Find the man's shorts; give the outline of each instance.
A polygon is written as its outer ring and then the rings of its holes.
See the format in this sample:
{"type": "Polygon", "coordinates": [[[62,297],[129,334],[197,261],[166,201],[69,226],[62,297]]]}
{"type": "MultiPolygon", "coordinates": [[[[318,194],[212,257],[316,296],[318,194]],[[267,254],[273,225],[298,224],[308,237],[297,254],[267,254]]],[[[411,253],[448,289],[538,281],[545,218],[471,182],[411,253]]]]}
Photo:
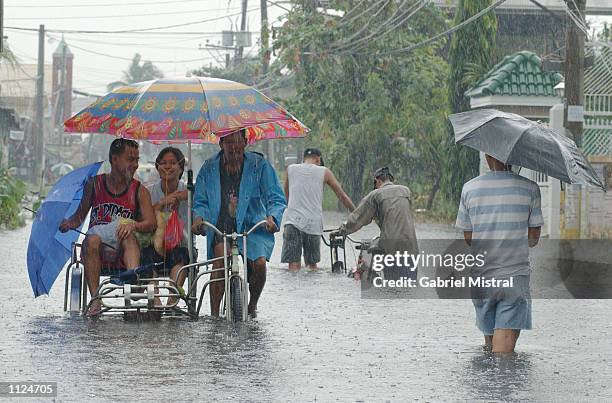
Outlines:
{"type": "Polygon", "coordinates": [[[283,239],[283,243],[281,259],[281,263],[286,263],[301,262],[302,250],[303,250],[305,265],[314,265],[320,261],[320,235],[316,235],[308,234],[298,229],[289,223],[284,226],[283,239]]]}
{"type": "MultiPolygon", "coordinates": [[[[116,235],[117,228],[119,224],[119,220],[115,220],[107,224],[103,224],[94,226],[89,229],[86,234],[88,236],[96,235],[100,237],[102,242],[107,245],[101,245],[103,276],[111,269],[123,269],[122,254],[121,248],[116,235]],[[110,245],[111,247],[105,246],[110,245]]],[[[82,252],[86,254],[86,243],[84,243],[82,252]]]]}
{"type": "Polygon", "coordinates": [[[476,316],[476,325],[482,331],[484,335],[489,336],[493,335],[495,329],[531,330],[532,326],[531,301],[529,286],[530,275],[518,275],[514,277],[512,288],[472,288],[472,300],[475,308],[476,316]]]}

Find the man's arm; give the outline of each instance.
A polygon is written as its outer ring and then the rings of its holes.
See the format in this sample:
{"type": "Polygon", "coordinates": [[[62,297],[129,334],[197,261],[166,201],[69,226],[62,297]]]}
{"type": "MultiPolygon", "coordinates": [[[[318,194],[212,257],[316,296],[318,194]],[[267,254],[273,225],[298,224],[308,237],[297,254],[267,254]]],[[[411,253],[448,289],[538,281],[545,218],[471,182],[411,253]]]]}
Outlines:
{"type": "Polygon", "coordinates": [[[289,182],[288,169],[286,169],[285,174],[284,190],[287,203],[288,203],[289,199],[289,182]]]}
{"type": "Polygon", "coordinates": [[[467,244],[471,246],[473,227],[472,225],[468,207],[468,197],[465,185],[462,190],[456,221],[455,226],[458,230],[463,230],[464,238],[467,244]]]}
{"type": "Polygon", "coordinates": [[[537,245],[539,241],[541,233],[541,227],[529,227],[528,230],[528,235],[529,247],[533,247],[537,245]]]}
{"type": "Polygon", "coordinates": [[[94,177],[89,180],[86,184],[84,190],[83,196],[80,203],[78,208],[72,216],[62,221],[59,227],[61,232],[66,232],[71,229],[75,229],[79,227],[83,222],[86,218],[87,214],[91,207],[93,196],[94,177]]]}
{"type": "Polygon", "coordinates": [[[147,188],[141,185],[139,188],[139,195],[138,193],[140,210],[142,220],[136,222],[134,230],[140,232],[152,232],[156,230],[157,224],[155,215],[152,203],[150,194],[147,188]]]}
{"type": "Polygon", "coordinates": [[[268,231],[273,232],[277,231],[280,225],[284,211],[287,205],[285,197],[281,188],[279,180],[271,164],[266,160],[264,160],[263,170],[261,180],[259,185],[261,194],[265,195],[264,201],[266,209],[266,214],[268,221],[274,221],[269,223],[268,227],[268,231]],[[274,225],[270,225],[275,223],[276,229],[274,229],[274,225]]]}
{"type": "Polygon", "coordinates": [[[375,211],[373,204],[372,197],[372,193],[370,193],[362,200],[354,211],[348,216],[347,220],[348,221],[341,226],[340,231],[345,234],[350,234],[355,232],[372,221],[375,211]]]}
{"type": "MultiPolygon", "coordinates": [[[[340,184],[330,169],[326,168],[324,179],[324,181],[334,192],[338,198],[347,209],[351,212],[355,211],[355,206],[350,198],[343,190],[340,184]]],[[[287,196],[289,191],[286,191],[287,196]]]]}
{"type": "Polygon", "coordinates": [[[127,238],[132,232],[153,232],[156,230],[157,224],[155,215],[151,200],[150,194],[147,188],[141,185],[138,191],[138,200],[141,218],[143,218],[139,221],[132,221],[124,223],[120,223],[117,227],[117,239],[120,241],[127,238]]]}
{"type": "Polygon", "coordinates": [[[205,167],[207,166],[207,162],[205,162],[200,169],[196,180],[193,199],[193,206],[192,210],[193,214],[192,232],[197,235],[201,235],[200,229],[201,223],[205,220],[210,221],[209,204],[208,198],[205,186],[205,167]]]}
{"type": "Polygon", "coordinates": [[[472,231],[464,231],[464,239],[469,246],[471,246],[472,238],[472,231]]]}
{"type": "Polygon", "coordinates": [[[543,217],[541,209],[541,196],[539,186],[533,182],[533,191],[532,202],[530,208],[530,213],[528,221],[528,237],[529,247],[533,247],[538,244],[541,232],[541,227],[544,223],[543,217]]]}

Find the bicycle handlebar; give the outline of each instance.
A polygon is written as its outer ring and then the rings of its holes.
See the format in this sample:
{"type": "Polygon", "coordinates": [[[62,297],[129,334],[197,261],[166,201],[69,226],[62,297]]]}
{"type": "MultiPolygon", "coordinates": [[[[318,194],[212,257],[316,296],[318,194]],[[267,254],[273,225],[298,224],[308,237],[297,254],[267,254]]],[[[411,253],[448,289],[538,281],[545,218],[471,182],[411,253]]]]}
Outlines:
{"type": "Polygon", "coordinates": [[[209,222],[204,220],[200,225],[201,226],[206,226],[210,228],[214,231],[220,236],[221,236],[225,235],[215,226],[209,222]]]}
{"type": "MultiPolygon", "coordinates": [[[[206,226],[210,228],[220,236],[222,237],[224,236],[233,235],[231,234],[225,234],[222,232],[215,226],[211,223],[207,221],[203,221],[201,225],[202,225],[206,226]]],[[[245,233],[236,235],[244,235],[248,236],[249,235],[258,228],[262,225],[266,224],[268,220],[261,220],[253,226],[250,230],[245,233]]]]}
{"type": "Polygon", "coordinates": [[[256,224],[248,231],[246,233],[247,237],[249,235],[259,227],[267,223],[267,220],[262,220],[256,224]]]}

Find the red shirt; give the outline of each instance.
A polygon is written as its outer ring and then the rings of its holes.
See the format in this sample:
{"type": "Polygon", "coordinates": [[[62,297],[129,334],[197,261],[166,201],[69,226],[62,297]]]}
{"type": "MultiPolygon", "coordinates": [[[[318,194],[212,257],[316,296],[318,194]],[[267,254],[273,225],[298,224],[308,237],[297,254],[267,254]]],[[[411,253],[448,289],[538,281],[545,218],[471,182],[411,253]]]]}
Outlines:
{"type": "Polygon", "coordinates": [[[106,174],[102,174],[94,177],[93,196],[90,219],[89,228],[95,225],[106,224],[110,223],[115,215],[124,218],[128,218],[135,219],[139,208],[138,195],[140,184],[138,180],[133,179],[127,188],[119,194],[115,194],[110,191],[107,185],[106,174]]]}

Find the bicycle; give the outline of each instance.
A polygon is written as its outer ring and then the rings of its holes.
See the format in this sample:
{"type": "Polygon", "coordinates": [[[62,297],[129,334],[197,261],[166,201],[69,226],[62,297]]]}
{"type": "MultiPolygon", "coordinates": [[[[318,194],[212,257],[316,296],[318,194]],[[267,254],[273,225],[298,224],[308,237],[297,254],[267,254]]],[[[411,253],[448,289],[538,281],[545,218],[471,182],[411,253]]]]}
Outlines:
{"type": "Polygon", "coordinates": [[[330,248],[330,252],[331,266],[332,273],[346,273],[346,242],[347,236],[340,234],[337,229],[327,229],[322,231],[325,233],[329,233],[329,243],[322,234],[321,237],[324,244],[330,248]],[[342,249],[343,253],[343,258],[344,259],[340,260],[339,249],[342,249]]]}
{"type": "Polygon", "coordinates": [[[373,254],[381,251],[377,248],[372,249],[372,240],[363,240],[359,241],[352,238],[348,235],[341,234],[338,229],[328,229],[323,231],[329,233],[329,243],[322,234],[323,241],[330,249],[330,254],[332,269],[332,273],[346,273],[348,277],[360,281],[371,284],[375,277],[383,276],[381,272],[373,271],[372,266],[373,254]],[[346,240],[356,245],[354,248],[360,251],[355,268],[347,272],[346,263],[346,240]],[[343,249],[343,259],[340,260],[339,249],[343,249]]]}
{"type": "Polygon", "coordinates": [[[225,286],[224,301],[222,309],[228,322],[248,321],[248,303],[249,299],[248,278],[248,270],[246,270],[247,254],[247,237],[261,226],[267,224],[266,219],[257,223],[248,231],[241,233],[234,232],[229,234],[222,232],[210,222],[204,221],[200,226],[200,232],[205,227],[209,227],[224,240],[223,245],[223,256],[184,266],[178,271],[198,269],[198,273],[189,288],[189,292],[186,298],[190,310],[195,310],[194,315],[198,317],[201,309],[206,288],[211,282],[224,281],[225,286]],[[195,295],[199,279],[206,274],[211,274],[218,271],[224,271],[224,276],[220,278],[207,280],[198,299],[195,295]],[[199,270],[201,266],[208,266],[223,259],[223,267],[214,269],[199,270]],[[238,241],[241,237],[243,242],[243,254],[239,254],[238,241]],[[230,241],[230,253],[228,253],[228,241],[230,241]],[[197,307],[193,307],[197,298],[197,307]]]}

